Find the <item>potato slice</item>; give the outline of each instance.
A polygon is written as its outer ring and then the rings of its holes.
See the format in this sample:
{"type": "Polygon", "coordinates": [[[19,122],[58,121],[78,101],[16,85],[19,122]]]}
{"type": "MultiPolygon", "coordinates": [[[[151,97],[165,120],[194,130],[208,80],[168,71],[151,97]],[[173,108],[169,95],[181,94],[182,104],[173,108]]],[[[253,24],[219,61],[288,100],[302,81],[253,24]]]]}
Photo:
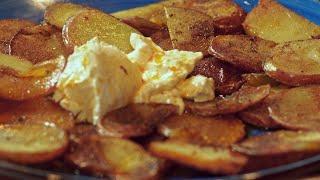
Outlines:
{"type": "Polygon", "coordinates": [[[24,58],[30,61],[34,64],[47,60],[56,58],[62,55],[67,55],[66,49],[63,43],[62,36],[61,32],[49,25],[39,25],[32,27],[26,28],[22,30],[17,34],[13,38],[10,43],[10,54],[24,58]]]}
{"type": "Polygon", "coordinates": [[[22,124],[42,124],[46,125],[55,126],[65,130],[68,130],[74,127],[74,122],[75,122],[74,118],[71,113],[64,110],[57,104],[52,101],[46,97],[41,97],[35,99],[19,102],[7,102],[6,107],[4,107],[4,110],[0,111],[0,122],[7,124],[15,123],[22,124]]]}
{"type": "Polygon", "coordinates": [[[130,137],[143,136],[148,134],[153,131],[157,124],[161,122],[170,116],[177,113],[178,109],[174,105],[156,104],[132,104],[128,106],[108,113],[98,124],[100,134],[116,137],[130,137]]]}
{"type": "Polygon", "coordinates": [[[224,36],[218,36],[212,39],[211,45],[209,51],[210,54],[219,59],[227,62],[245,71],[250,72],[263,72],[263,62],[269,57],[273,47],[276,45],[274,42],[269,41],[258,38],[245,35],[226,35],[224,36]]]}
{"type": "Polygon", "coordinates": [[[167,28],[164,28],[160,30],[151,35],[151,38],[153,41],[154,42],[163,49],[166,50],[172,50],[173,48],[169,33],[167,28]]]}
{"type": "Polygon", "coordinates": [[[280,44],[274,48],[272,58],[269,58],[264,64],[264,69],[267,75],[285,84],[294,86],[298,86],[312,84],[320,84],[320,39],[316,39],[314,40],[310,40],[291,42],[280,44]]]}
{"type": "Polygon", "coordinates": [[[232,93],[236,91],[241,87],[244,82],[242,78],[241,77],[241,72],[240,72],[235,68],[233,66],[218,60],[214,58],[205,58],[198,63],[194,69],[194,70],[191,75],[198,75],[198,74],[211,78],[213,78],[215,82],[215,89],[216,93],[224,95],[227,95],[232,93]]]}
{"type": "Polygon", "coordinates": [[[229,96],[224,97],[215,99],[214,101],[201,103],[188,102],[186,103],[186,107],[187,111],[191,112],[191,113],[203,116],[212,116],[220,114],[230,114],[239,112],[248,108],[249,107],[254,105],[260,102],[269,95],[270,90],[270,86],[269,85],[266,85],[258,87],[253,87],[245,86],[243,87],[238,91],[229,96]]]}
{"type": "Polygon", "coordinates": [[[121,21],[136,29],[140,32],[145,36],[149,37],[150,36],[158,31],[160,31],[162,28],[163,27],[150,21],[146,19],[139,17],[135,16],[137,17],[126,18],[121,21]]]}
{"type": "Polygon", "coordinates": [[[15,100],[24,100],[40,96],[48,95],[54,91],[57,82],[59,77],[63,70],[66,61],[64,57],[61,56],[56,59],[47,61],[34,65],[31,70],[23,74],[16,75],[16,73],[9,73],[4,71],[0,72],[0,97],[4,99],[15,100]]]}
{"type": "Polygon", "coordinates": [[[234,153],[227,149],[223,148],[217,148],[210,146],[202,146],[176,141],[167,141],[163,142],[153,142],[149,145],[149,149],[151,153],[159,157],[171,160],[179,163],[185,165],[193,167],[200,170],[204,170],[212,173],[225,174],[233,174],[239,172],[246,163],[247,161],[246,157],[241,155],[237,153],[234,153]]]}
{"type": "Polygon", "coordinates": [[[54,3],[46,8],[44,16],[45,23],[46,22],[60,29],[62,29],[64,25],[70,17],[72,17],[80,12],[84,10],[91,9],[91,8],[82,5],[70,3],[54,3]]]}
{"type": "Polygon", "coordinates": [[[260,37],[260,38],[272,41],[279,43],[284,42],[299,40],[311,39],[313,37],[320,35],[320,27],[309,21],[303,17],[295,13],[281,5],[274,0],[260,0],[259,5],[250,12],[247,16],[243,25],[244,28],[247,34],[260,37]]]}
{"type": "Polygon", "coordinates": [[[173,46],[175,49],[191,51],[197,52],[201,52],[208,55],[207,51],[210,43],[210,39],[214,34],[214,29],[211,17],[203,13],[194,10],[188,9],[170,7],[166,7],[165,11],[167,19],[167,24],[173,46]]]}
{"type": "Polygon", "coordinates": [[[68,48],[72,50],[75,46],[79,46],[85,44],[89,40],[95,37],[97,37],[101,40],[105,42],[115,46],[126,53],[132,52],[132,48],[129,41],[131,33],[139,33],[138,31],[128,25],[113,17],[107,14],[97,10],[87,10],[79,13],[73,17],[69,19],[67,23],[63,29],[63,35],[64,41],[68,48]]]}
{"type": "Polygon", "coordinates": [[[289,129],[314,130],[320,131],[320,100],[319,96],[320,86],[311,86],[305,87],[294,88],[287,91],[280,97],[276,99],[270,107],[269,106],[270,115],[276,122],[289,129]]]}
{"type": "Polygon", "coordinates": [[[158,126],[158,131],[163,135],[171,139],[177,140],[194,144],[202,145],[215,146],[221,146],[225,147],[235,143],[243,138],[246,134],[244,125],[241,121],[234,117],[204,117],[196,116],[188,114],[183,114],[185,115],[171,117],[163,123],[158,126]]]}
{"type": "Polygon", "coordinates": [[[82,138],[88,136],[94,135],[98,135],[97,127],[91,124],[76,124],[76,125],[69,129],[68,130],[69,136],[71,141],[76,143],[80,143],[82,138]]]}
{"type": "Polygon", "coordinates": [[[97,175],[101,175],[110,176],[115,178],[134,179],[151,179],[155,178],[158,174],[159,170],[159,160],[148,153],[140,146],[128,140],[118,138],[106,137],[92,136],[87,137],[83,137],[80,142],[74,147],[72,152],[66,155],[66,159],[70,162],[75,165],[79,168],[90,173],[97,175]]]}
{"type": "Polygon", "coordinates": [[[28,60],[13,56],[5,54],[0,53],[0,65],[1,71],[6,71],[10,72],[14,74],[21,75],[25,74],[33,69],[33,64],[29,61],[28,60]]]}
{"type": "Polygon", "coordinates": [[[233,149],[238,152],[245,154],[249,157],[248,167],[245,168],[249,170],[254,170],[271,167],[277,166],[300,160],[305,158],[316,154],[320,152],[320,132],[305,132],[283,131],[277,131],[275,132],[270,132],[266,134],[258,136],[248,138],[248,139],[238,144],[233,146],[233,149]]]}
{"type": "Polygon", "coordinates": [[[62,130],[56,127],[52,127],[41,125],[30,125],[13,124],[9,125],[0,125],[0,159],[3,159],[23,164],[30,164],[41,163],[49,161],[59,156],[66,150],[68,143],[68,139],[66,133],[62,130]]]}
{"type": "Polygon", "coordinates": [[[217,34],[230,34],[242,32],[242,23],[245,19],[246,14],[243,9],[234,2],[231,0],[193,0],[193,2],[189,8],[197,10],[207,14],[213,18],[215,29],[217,34]]]}
{"type": "Polygon", "coordinates": [[[263,73],[250,73],[248,74],[243,74],[242,76],[244,80],[246,85],[250,86],[254,86],[256,87],[269,84],[270,86],[275,87],[279,86],[280,84],[280,83],[271,78],[265,74],[263,73]]]}
{"type": "Polygon", "coordinates": [[[35,25],[36,24],[32,22],[27,20],[11,19],[2,19],[4,20],[0,20],[0,52],[8,54],[9,52],[9,47],[10,41],[14,36],[17,33],[22,29],[27,27],[31,27],[35,25]]]}
{"type": "Polygon", "coordinates": [[[240,112],[239,115],[242,120],[247,123],[255,126],[268,129],[272,128],[276,128],[280,127],[280,124],[274,121],[270,116],[268,109],[277,99],[281,97],[285,90],[275,90],[271,89],[270,94],[261,102],[245,110],[240,112]]]}

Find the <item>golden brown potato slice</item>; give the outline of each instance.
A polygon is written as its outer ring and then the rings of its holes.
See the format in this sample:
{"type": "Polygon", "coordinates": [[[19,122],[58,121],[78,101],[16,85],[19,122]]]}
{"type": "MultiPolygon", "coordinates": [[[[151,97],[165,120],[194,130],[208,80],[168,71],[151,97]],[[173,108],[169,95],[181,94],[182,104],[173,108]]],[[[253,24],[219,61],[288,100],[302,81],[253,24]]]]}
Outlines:
{"type": "Polygon", "coordinates": [[[257,104],[245,110],[240,112],[239,115],[242,120],[247,123],[255,126],[268,129],[271,128],[276,128],[280,127],[280,124],[273,120],[270,116],[269,110],[268,109],[277,99],[281,97],[285,90],[277,90],[271,89],[270,93],[264,100],[257,104]]]}
{"type": "Polygon", "coordinates": [[[27,20],[11,19],[2,19],[4,20],[0,20],[0,52],[8,54],[9,52],[9,47],[10,41],[14,36],[17,33],[22,29],[27,27],[31,27],[35,25],[36,24],[27,20]]]}
{"type": "Polygon", "coordinates": [[[191,0],[193,1],[190,5],[186,4],[188,9],[189,8],[197,10],[207,14],[213,18],[215,29],[217,34],[230,34],[242,32],[242,23],[245,19],[246,14],[245,13],[243,9],[231,0],[191,0]]]}
{"type": "Polygon", "coordinates": [[[282,164],[286,164],[292,162],[302,159],[320,152],[320,132],[312,132],[279,131],[275,132],[270,132],[259,136],[251,137],[242,142],[237,145],[234,145],[233,148],[236,151],[246,155],[249,157],[248,167],[245,169],[254,170],[264,168],[277,166],[282,164]]]}
{"type": "Polygon", "coordinates": [[[25,28],[18,33],[13,38],[10,43],[10,54],[24,58],[30,61],[34,64],[47,60],[55,58],[62,55],[66,55],[66,49],[63,43],[61,31],[59,31],[53,27],[49,25],[39,25],[33,27],[25,28]]]}
{"type": "Polygon", "coordinates": [[[227,95],[232,93],[236,91],[241,87],[244,82],[242,78],[241,77],[241,72],[240,72],[235,68],[231,65],[224,62],[218,60],[214,58],[210,57],[211,58],[206,58],[202,60],[197,64],[192,73],[192,75],[198,75],[198,74],[211,78],[213,78],[215,82],[215,89],[216,93],[224,95],[227,95]]]}
{"type": "Polygon", "coordinates": [[[115,46],[126,53],[132,52],[132,48],[130,44],[130,37],[131,33],[139,33],[138,31],[128,25],[113,17],[112,16],[97,10],[87,10],[79,13],[73,17],[69,19],[67,23],[63,29],[63,35],[64,41],[68,48],[72,50],[75,46],[79,46],[84,44],[88,41],[95,37],[97,37],[101,40],[105,42],[115,46]]]}
{"type": "Polygon", "coordinates": [[[11,124],[11,123],[26,124],[41,124],[53,126],[56,126],[64,130],[68,130],[74,127],[74,119],[71,113],[63,109],[57,104],[52,101],[47,97],[43,97],[20,102],[7,102],[6,107],[1,111],[0,116],[0,123],[11,124]]]}
{"type": "Polygon", "coordinates": [[[260,38],[272,41],[279,43],[284,42],[299,40],[311,39],[313,37],[320,35],[320,27],[314,24],[281,5],[274,0],[260,0],[259,5],[250,12],[247,16],[244,23],[243,22],[243,26],[247,34],[260,37],[260,38]]]}
{"type": "Polygon", "coordinates": [[[132,17],[124,19],[121,21],[136,29],[143,34],[143,35],[148,37],[157,32],[161,30],[162,28],[163,27],[150,21],[146,19],[139,17],[135,16],[137,17],[132,17]]]}
{"type": "Polygon", "coordinates": [[[16,72],[12,73],[12,71],[6,73],[6,69],[4,67],[0,73],[0,97],[4,99],[15,100],[24,100],[40,96],[44,96],[49,94],[53,92],[59,77],[63,70],[66,61],[64,57],[61,56],[56,59],[42,62],[33,66],[31,70],[25,73],[16,75],[18,74],[16,72]]]}
{"type": "Polygon", "coordinates": [[[159,169],[159,161],[157,158],[153,157],[140,146],[128,140],[123,139],[119,138],[105,137],[93,136],[83,137],[80,142],[73,147],[73,151],[67,154],[66,157],[67,160],[81,169],[90,173],[97,175],[113,176],[114,178],[135,179],[150,179],[154,178],[158,175],[159,169]]]}
{"type": "Polygon", "coordinates": [[[173,48],[169,33],[167,28],[164,28],[160,30],[151,35],[151,39],[159,46],[163,49],[166,50],[172,50],[173,48]]]}
{"type": "Polygon", "coordinates": [[[246,85],[250,86],[254,86],[256,87],[269,84],[270,86],[275,87],[280,85],[280,83],[271,78],[265,74],[263,73],[249,73],[247,74],[243,74],[242,76],[244,80],[246,85]]]}
{"type": "Polygon", "coordinates": [[[209,49],[209,53],[215,57],[219,59],[227,62],[245,71],[250,72],[263,72],[263,63],[270,55],[272,49],[276,44],[273,42],[261,39],[256,37],[252,37],[247,35],[225,35],[223,36],[218,36],[212,39],[211,45],[209,49]]]}
{"type": "Polygon", "coordinates": [[[235,143],[243,138],[246,134],[245,129],[245,125],[238,119],[234,117],[204,117],[196,116],[188,114],[183,115],[171,117],[163,123],[158,126],[158,131],[163,135],[171,139],[177,140],[194,144],[202,145],[215,146],[221,146],[225,147],[235,143]]]}
{"type": "Polygon", "coordinates": [[[167,24],[173,46],[175,49],[191,51],[197,52],[201,52],[208,55],[208,48],[210,43],[210,39],[214,34],[214,29],[211,17],[203,13],[193,10],[189,9],[170,7],[166,7],[165,11],[167,19],[167,24]]]}
{"type": "Polygon", "coordinates": [[[97,127],[91,124],[76,124],[76,125],[69,129],[68,128],[69,137],[71,141],[76,143],[80,143],[82,138],[88,136],[94,135],[98,135],[97,127]]]}
{"type": "Polygon", "coordinates": [[[191,114],[195,114],[203,116],[212,116],[220,114],[230,114],[239,112],[243,110],[260,102],[269,95],[270,90],[270,86],[269,85],[265,85],[263,86],[257,87],[253,87],[245,86],[243,87],[238,91],[229,96],[218,98],[217,97],[214,101],[201,103],[188,102],[186,103],[186,107],[187,111],[193,113],[191,114]]]}
{"type": "Polygon", "coordinates": [[[247,161],[246,157],[241,155],[237,153],[234,153],[227,149],[223,148],[217,148],[210,146],[201,146],[187,143],[178,141],[172,141],[158,142],[152,142],[149,147],[150,152],[156,156],[174,161],[184,165],[190,166],[200,170],[204,170],[212,173],[225,174],[233,174],[239,172],[246,163],[247,161]]]}
{"type": "Polygon", "coordinates": [[[310,40],[291,42],[280,44],[274,48],[272,58],[269,58],[264,64],[264,69],[267,75],[285,84],[294,86],[298,86],[312,84],[320,84],[320,39],[313,39],[315,40],[310,40]]]}
{"type": "Polygon", "coordinates": [[[7,160],[23,164],[30,164],[41,163],[49,161],[59,156],[66,150],[68,143],[68,139],[66,134],[63,130],[56,127],[47,126],[41,125],[32,125],[12,124],[10,125],[4,125],[0,126],[0,159],[7,160]]]}
{"type": "Polygon", "coordinates": [[[143,136],[148,134],[152,132],[156,126],[167,118],[172,115],[177,114],[178,108],[172,105],[158,104],[132,104],[128,106],[108,113],[98,124],[100,134],[116,137],[130,137],[143,136]]]}
{"type": "Polygon", "coordinates": [[[45,22],[46,22],[60,29],[62,29],[64,25],[70,17],[72,17],[80,12],[84,10],[90,9],[91,8],[82,5],[70,3],[56,3],[47,7],[45,11],[44,18],[45,22]]]}
{"type": "Polygon", "coordinates": [[[308,87],[303,87],[295,88],[288,90],[275,100],[269,108],[270,115],[276,122],[289,129],[314,130],[320,131],[320,99],[319,94],[320,90],[320,86],[310,86],[308,87]]]}

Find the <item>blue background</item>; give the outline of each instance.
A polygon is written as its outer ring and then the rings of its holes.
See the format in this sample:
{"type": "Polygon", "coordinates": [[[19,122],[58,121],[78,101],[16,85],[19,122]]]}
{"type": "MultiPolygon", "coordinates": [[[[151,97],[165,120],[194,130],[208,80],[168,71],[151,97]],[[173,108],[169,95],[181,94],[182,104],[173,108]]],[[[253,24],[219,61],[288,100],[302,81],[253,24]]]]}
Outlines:
{"type": "MultiPolygon", "coordinates": [[[[58,2],[65,1],[77,3],[87,4],[87,5],[99,8],[107,12],[113,12],[124,9],[145,5],[145,4],[157,2],[159,0],[0,0],[0,18],[26,18],[35,21],[40,21],[42,18],[44,7],[45,6],[41,6],[41,2],[46,2],[54,1],[58,2]]],[[[310,20],[320,25],[320,0],[279,0],[280,3],[291,9],[304,16],[310,20]]],[[[251,10],[256,4],[259,0],[235,0],[238,4],[242,6],[247,12],[251,10]]]]}

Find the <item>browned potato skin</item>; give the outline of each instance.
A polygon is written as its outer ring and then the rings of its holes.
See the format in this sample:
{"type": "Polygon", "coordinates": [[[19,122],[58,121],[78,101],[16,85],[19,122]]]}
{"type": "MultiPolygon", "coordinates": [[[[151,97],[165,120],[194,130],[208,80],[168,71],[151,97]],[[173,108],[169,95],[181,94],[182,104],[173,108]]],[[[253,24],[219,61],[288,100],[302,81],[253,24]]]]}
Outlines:
{"type": "Polygon", "coordinates": [[[261,128],[272,129],[281,127],[281,125],[275,121],[270,117],[270,114],[268,109],[277,99],[278,98],[282,96],[282,94],[287,90],[275,90],[271,89],[270,94],[261,102],[245,110],[240,112],[239,115],[241,119],[242,120],[247,123],[261,128]]]}
{"type": "Polygon", "coordinates": [[[126,107],[113,111],[109,113],[99,122],[98,126],[100,134],[108,136],[117,137],[127,138],[131,137],[144,136],[151,133],[157,125],[172,115],[177,114],[178,108],[172,105],[158,104],[131,104],[126,107]]]}
{"type": "Polygon", "coordinates": [[[272,119],[286,128],[296,130],[320,131],[320,113],[319,96],[320,86],[308,86],[306,87],[301,87],[295,88],[288,90],[284,93],[283,93],[281,97],[277,98],[269,108],[270,115],[272,119]]]}
{"type": "Polygon", "coordinates": [[[62,35],[61,31],[57,30],[52,25],[40,25],[32,27],[24,28],[11,39],[10,44],[10,54],[24,58],[30,61],[34,64],[42,62],[46,60],[53,59],[58,57],[62,55],[68,55],[62,39],[62,35]]]}
{"type": "Polygon", "coordinates": [[[115,46],[126,53],[128,53],[133,50],[130,44],[130,36],[132,32],[140,34],[141,33],[130,26],[122,22],[116,18],[110,15],[97,10],[85,10],[70,18],[63,28],[62,33],[64,42],[68,49],[72,52],[75,46],[80,46],[84,44],[88,41],[97,36],[100,40],[115,46]]]}
{"type": "Polygon", "coordinates": [[[67,3],[54,3],[46,8],[44,15],[44,21],[60,29],[62,29],[64,25],[70,17],[71,17],[84,10],[91,9],[91,8],[81,5],[77,4],[67,3]]]}
{"type": "Polygon", "coordinates": [[[164,50],[170,50],[174,49],[172,43],[172,42],[170,38],[169,32],[167,28],[162,28],[162,29],[158,31],[151,35],[151,39],[159,46],[164,50]]]}
{"type": "Polygon", "coordinates": [[[173,116],[168,119],[162,123],[158,127],[158,131],[163,135],[167,137],[172,140],[172,139],[190,143],[194,144],[212,146],[227,147],[237,142],[243,138],[246,134],[245,129],[245,125],[238,119],[234,117],[204,117],[196,116],[188,114],[184,114],[179,116],[173,116]]]}
{"type": "Polygon", "coordinates": [[[320,35],[320,27],[301,16],[295,13],[281,5],[275,0],[260,0],[258,5],[248,14],[243,24],[244,29],[248,35],[256,36],[261,38],[279,43],[300,40],[312,39],[312,38],[320,35]]]}
{"type": "Polygon", "coordinates": [[[126,18],[121,21],[136,29],[140,32],[145,36],[150,37],[150,36],[158,31],[160,31],[163,27],[148,20],[140,17],[135,16],[137,17],[126,18]]]}
{"type": "Polygon", "coordinates": [[[4,99],[20,101],[47,95],[51,94],[55,90],[55,86],[57,82],[59,77],[62,72],[65,65],[66,61],[62,56],[58,58],[53,60],[45,61],[34,66],[35,69],[39,68],[43,68],[50,69],[50,73],[40,77],[32,77],[34,76],[26,77],[19,77],[14,74],[10,73],[4,71],[0,72],[0,97],[4,99]]]}
{"type": "Polygon", "coordinates": [[[17,33],[22,29],[27,27],[31,27],[35,25],[36,24],[32,22],[27,20],[11,19],[2,19],[4,20],[0,20],[0,52],[3,53],[8,54],[10,49],[9,45],[10,43],[10,41],[14,36],[17,33]]]}
{"type": "Polygon", "coordinates": [[[96,136],[92,135],[93,136],[85,136],[81,138],[80,142],[73,145],[74,146],[71,151],[65,155],[65,159],[70,163],[74,165],[84,171],[97,176],[106,176],[123,179],[153,179],[158,176],[159,168],[159,162],[157,158],[153,157],[140,146],[128,140],[117,138],[96,136]],[[137,163],[137,157],[141,158],[140,164],[129,164],[132,163],[137,163]],[[120,158],[116,163],[114,158],[120,158]],[[122,157],[126,155],[126,158],[122,157]]]}
{"type": "Polygon", "coordinates": [[[245,82],[245,85],[258,87],[259,86],[266,85],[268,84],[272,87],[277,87],[281,85],[279,82],[271,78],[264,73],[249,73],[247,74],[243,74],[242,76],[245,82]]]}
{"type": "Polygon", "coordinates": [[[238,91],[229,96],[228,96],[221,98],[216,98],[214,101],[201,103],[187,102],[186,103],[186,110],[191,113],[194,114],[204,116],[212,116],[220,114],[230,114],[239,112],[248,108],[249,107],[254,105],[260,102],[269,95],[270,91],[270,87],[269,85],[266,85],[258,87],[253,87],[245,86],[243,87],[238,91]]]}
{"type": "Polygon", "coordinates": [[[228,149],[209,146],[202,146],[196,145],[174,140],[168,140],[163,142],[154,142],[150,143],[149,147],[149,151],[153,154],[159,157],[171,160],[181,164],[196,168],[196,169],[201,170],[207,171],[216,174],[234,174],[240,171],[247,161],[247,158],[241,154],[232,152],[228,149]],[[223,152],[223,155],[217,155],[217,152],[223,152]]]}
{"type": "Polygon", "coordinates": [[[231,94],[236,91],[241,87],[244,82],[242,78],[241,77],[241,72],[239,71],[231,65],[221,61],[220,61],[215,58],[209,57],[202,60],[198,63],[194,69],[194,70],[191,75],[198,75],[198,74],[211,78],[213,78],[215,82],[215,89],[216,93],[224,95],[228,95],[231,94]]]}
{"type": "Polygon", "coordinates": [[[284,84],[292,86],[298,86],[314,84],[320,84],[320,63],[318,62],[319,58],[317,54],[320,49],[320,39],[314,39],[310,40],[299,41],[284,43],[278,45],[273,49],[272,57],[267,60],[264,64],[264,69],[267,75],[276,80],[284,84]]]}
{"type": "Polygon", "coordinates": [[[170,36],[172,42],[173,48],[181,50],[192,51],[197,52],[201,52],[205,55],[207,55],[211,37],[214,36],[214,28],[211,17],[205,14],[195,10],[181,8],[167,7],[165,9],[167,20],[167,24],[170,36]]]}
{"type": "Polygon", "coordinates": [[[65,130],[69,130],[73,128],[75,122],[74,118],[71,113],[63,109],[57,104],[52,101],[47,97],[38,98],[20,102],[12,102],[6,101],[6,106],[0,112],[0,123],[7,124],[22,124],[26,125],[31,124],[35,124],[54,125],[60,128],[65,130]]]}
{"type": "Polygon", "coordinates": [[[256,37],[252,37],[247,35],[227,35],[223,36],[218,36],[212,39],[211,45],[209,49],[209,53],[215,57],[219,59],[227,62],[232,64],[237,67],[247,72],[263,72],[263,62],[270,56],[272,49],[276,44],[273,42],[261,39],[256,37]]]}
{"type": "Polygon", "coordinates": [[[319,153],[320,149],[319,143],[320,139],[320,135],[319,132],[305,131],[286,131],[282,130],[280,131],[270,132],[259,136],[251,137],[238,144],[233,146],[233,150],[241,153],[248,156],[249,161],[244,169],[247,171],[252,171],[264,168],[268,168],[277,166],[301,160],[319,153]]]}
{"type": "MultiPolygon", "coordinates": [[[[51,139],[56,137],[56,141],[59,139],[59,142],[54,142],[55,143],[59,143],[60,146],[55,149],[49,149],[45,151],[33,152],[24,152],[20,149],[16,150],[22,152],[11,152],[4,150],[1,149],[1,144],[0,147],[0,159],[3,159],[21,164],[27,164],[25,165],[34,164],[38,164],[50,161],[58,157],[63,154],[66,150],[68,146],[68,141],[67,134],[62,130],[56,127],[48,127],[54,129],[60,133],[59,135],[60,137],[49,136],[47,135],[48,131],[48,129],[46,129],[44,125],[33,125],[12,124],[10,125],[5,125],[0,127],[0,129],[4,130],[5,129],[17,129],[17,130],[21,129],[25,129],[23,133],[25,133],[26,129],[33,127],[32,130],[34,130],[27,133],[29,134],[25,134],[25,136],[28,140],[29,136],[35,136],[33,137],[32,138],[32,142],[37,141],[38,136],[43,136],[43,135],[47,136],[49,142],[51,137],[51,139]]],[[[9,134],[8,136],[13,140],[11,141],[17,141],[11,143],[21,143],[24,141],[20,139],[16,140],[15,140],[17,132],[9,134]]],[[[49,132],[50,134],[50,129],[49,132]]],[[[11,140],[6,140],[9,141],[11,140]]]]}

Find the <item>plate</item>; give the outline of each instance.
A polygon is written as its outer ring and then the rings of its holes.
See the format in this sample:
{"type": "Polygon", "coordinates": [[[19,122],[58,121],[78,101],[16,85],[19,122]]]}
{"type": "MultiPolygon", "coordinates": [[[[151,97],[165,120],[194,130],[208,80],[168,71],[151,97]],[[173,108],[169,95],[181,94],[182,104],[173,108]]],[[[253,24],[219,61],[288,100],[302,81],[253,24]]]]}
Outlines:
{"type": "MultiPolygon", "coordinates": [[[[83,4],[97,8],[109,13],[121,10],[145,5],[151,3],[157,2],[159,0],[1,0],[0,5],[0,15],[1,19],[12,18],[22,18],[31,20],[39,23],[42,19],[44,10],[49,4],[56,2],[71,2],[83,4]]],[[[203,179],[248,179],[278,177],[283,177],[287,178],[300,176],[307,173],[313,172],[320,168],[320,155],[318,155],[307,159],[293,163],[256,172],[232,176],[218,177],[212,177],[200,178],[203,179]]],[[[49,179],[54,178],[61,179],[98,179],[98,178],[82,175],[75,173],[58,170],[53,170],[48,167],[41,166],[29,167],[15,164],[4,161],[0,161],[0,175],[7,177],[21,179],[49,179]]],[[[320,25],[320,0],[279,0],[280,3],[317,24],[320,25]]],[[[257,4],[258,0],[234,0],[248,12],[257,4]]],[[[253,128],[248,128],[249,136],[253,136],[264,133],[264,131],[253,128]]],[[[168,179],[186,179],[187,178],[175,177],[171,177],[168,179]]]]}

